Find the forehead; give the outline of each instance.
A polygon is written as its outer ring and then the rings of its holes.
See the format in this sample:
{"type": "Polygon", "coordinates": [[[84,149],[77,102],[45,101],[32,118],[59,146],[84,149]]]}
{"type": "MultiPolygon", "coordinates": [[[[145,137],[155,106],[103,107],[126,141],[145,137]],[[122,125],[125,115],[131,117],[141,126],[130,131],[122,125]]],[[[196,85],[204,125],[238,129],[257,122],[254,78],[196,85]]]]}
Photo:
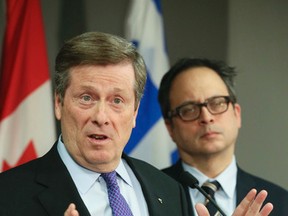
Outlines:
{"type": "Polygon", "coordinates": [[[75,79],[79,79],[84,80],[84,79],[93,81],[91,79],[97,80],[101,79],[113,81],[123,81],[118,79],[123,79],[129,81],[133,81],[135,80],[134,69],[132,65],[128,63],[120,63],[122,64],[108,65],[85,65],[73,67],[70,71],[70,77],[75,80],[75,79]]]}
{"type": "Polygon", "coordinates": [[[195,68],[191,68],[184,71],[177,75],[174,80],[171,87],[170,96],[171,100],[177,97],[182,100],[204,100],[210,97],[220,95],[228,95],[228,90],[224,82],[218,74],[213,70],[209,68],[205,67],[199,67],[195,68]]]}
{"type": "Polygon", "coordinates": [[[87,65],[79,66],[75,67],[70,70],[70,85],[77,86],[93,86],[93,88],[98,89],[98,88],[102,90],[106,89],[107,90],[112,88],[115,89],[123,89],[130,90],[134,89],[135,78],[134,69],[131,64],[125,63],[126,64],[108,65],[87,65]]]}

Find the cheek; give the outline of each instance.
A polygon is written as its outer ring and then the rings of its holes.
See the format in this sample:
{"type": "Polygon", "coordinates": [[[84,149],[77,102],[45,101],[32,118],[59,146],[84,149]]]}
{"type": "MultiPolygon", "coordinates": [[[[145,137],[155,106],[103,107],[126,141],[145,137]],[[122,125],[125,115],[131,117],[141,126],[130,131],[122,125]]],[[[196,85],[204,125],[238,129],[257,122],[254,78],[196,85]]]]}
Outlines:
{"type": "Polygon", "coordinates": [[[128,121],[126,120],[129,119],[129,118],[123,118],[121,122],[123,123],[120,123],[120,127],[122,127],[126,128],[125,132],[126,130],[127,132],[131,130],[132,132],[132,129],[136,127],[136,119],[134,118],[130,118],[132,120],[128,121]]]}
{"type": "Polygon", "coordinates": [[[227,120],[226,122],[229,122],[229,124],[226,123],[226,136],[230,138],[229,139],[233,140],[237,138],[238,133],[239,129],[239,123],[238,119],[234,116],[232,117],[231,117],[229,121],[227,120]]]}
{"type": "Polygon", "coordinates": [[[184,124],[181,122],[177,122],[175,121],[173,126],[171,128],[171,136],[173,140],[174,141],[180,143],[184,141],[184,140],[188,140],[192,138],[193,134],[194,134],[192,129],[191,126],[192,125],[184,124]]]}
{"type": "Polygon", "coordinates": [[[124,118],[126,117],[122,118],[125,123],[125,119],[128,120],[126,119],[130,119],[133,121],[131,122],[132,128],[135,128],[136,126],[137,121],[136,123],[136,121],[138,113],[138,107],[135,111],[134,109],[128,114],[127,114],[126,118],[124,118]]]}
{"type": "Polygon", "coordinates": [[[70,131],[70,133],[75,133],[77,129],[78,128],[82,127],[82,126],[87,118],[87,113],[82,111],[83,112],[76,110],[78,109],[73,109],[65,108],[67,109],[62,109],[61,116],[62,116],[61,125],[66,128],[62,128],[70,131]]]}
{"type": "Polygon", "coordinates": [[[133,115],[130,114],[126,115],[122,115],[120,116],[122,117],[118,118],[118,122],[117,127],[118,133],[120,136],[123,135],[125,136],[125,139],[129,139],[133,128],[135,127],[136,123],[136,117],[133,115]]]}

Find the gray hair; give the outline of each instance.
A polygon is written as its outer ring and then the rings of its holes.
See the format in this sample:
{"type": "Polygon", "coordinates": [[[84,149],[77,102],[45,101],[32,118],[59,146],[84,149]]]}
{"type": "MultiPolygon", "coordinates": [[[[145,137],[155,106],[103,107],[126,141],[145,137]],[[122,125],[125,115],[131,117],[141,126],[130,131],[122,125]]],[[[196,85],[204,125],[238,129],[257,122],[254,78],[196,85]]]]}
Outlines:
{"type": "Polygon", "coordinates": [[[143,58],[137,51],[134,45],[126,40],[118,36],[100,32],[87,32],[71,39],[64,43],[63,47],[60,50],[56,58],[55,69],[56,72],[55,77],[55,92],[59,97],[62,103],[65,95],[66,90],[70,82],[70,69],[77,66],[86,65],[106,65],[123,63],[127,62],[132,63],[134,70],[136,83],[134,87],[135,93],[135,107],[139,103],[143,95],[147,77],[146,68],[143,58]]]}

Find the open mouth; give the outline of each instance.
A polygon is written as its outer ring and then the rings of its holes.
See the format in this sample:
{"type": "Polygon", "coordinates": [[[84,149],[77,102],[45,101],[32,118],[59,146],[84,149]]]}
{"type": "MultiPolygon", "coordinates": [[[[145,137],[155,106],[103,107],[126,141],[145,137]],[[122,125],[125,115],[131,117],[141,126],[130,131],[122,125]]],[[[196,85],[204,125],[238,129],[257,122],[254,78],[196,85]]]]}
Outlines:
{"type": "Polygon", "coordinates": [[[103,140],[107,139],[107,136],[103,135],[99,135],[93,134],[88,136],[91,138],[97,140],[103,140]]]}

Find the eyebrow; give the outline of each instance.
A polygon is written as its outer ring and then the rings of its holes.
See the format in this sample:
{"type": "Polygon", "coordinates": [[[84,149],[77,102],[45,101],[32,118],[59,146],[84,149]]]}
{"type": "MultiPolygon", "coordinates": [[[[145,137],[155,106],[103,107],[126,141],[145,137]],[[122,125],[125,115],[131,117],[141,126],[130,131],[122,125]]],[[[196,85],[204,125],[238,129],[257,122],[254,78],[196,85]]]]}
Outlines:
{"type": "Polygon", "coordinates": [[[213,98],[220,97],[224,96],[225,97],[230,95],[215,95],[207,98],[202,102],[190,101],[192,100],[186,101],[177,106],[178,107],[179,107],[189,104],[193,104],[197,105],[198,104],[202,104],[213,98]]]}
{"type": "Polygon", "coordinates": [[[125,90],[117,87],[115,87],[112,89],[116,92],[121,92],[125,90]]]}

